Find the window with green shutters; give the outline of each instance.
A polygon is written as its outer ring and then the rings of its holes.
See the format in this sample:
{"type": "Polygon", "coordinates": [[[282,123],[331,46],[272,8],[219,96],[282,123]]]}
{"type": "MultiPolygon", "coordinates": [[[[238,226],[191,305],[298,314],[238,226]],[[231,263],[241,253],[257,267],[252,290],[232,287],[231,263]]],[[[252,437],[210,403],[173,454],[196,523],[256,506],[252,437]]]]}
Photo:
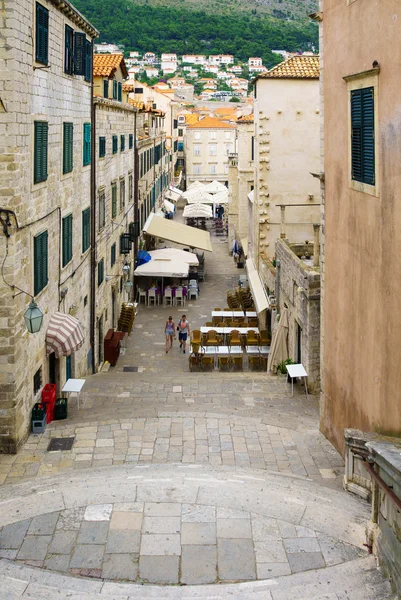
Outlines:
{"type": "Polygon", "coordinates": [[[99,137],[99,157],[101,158],[105,156],[106,154],[106,138],[104,137],[99,137]]]}
{"type": "Polygon", "coordinates": [[[45,288],[48,282],[48,232],[44,230],[44,232],[34,237],[34,295],[36,296],[41,290],[45,288]]]}
{"type": "Polygon", "coordinates": [[[112,150],[113,154],[116,154],[118,151],[118,137],[117,135],[113,135],[112,138],[112,150]]]}
{"type": "Polygon", "coordinates": [[[111,247],[111,267],[113,267],[116,262],[116,243],[114,243],[111,247]]]}
{"type": "Polygon", "coordinates": [[[116,100],[117,100],[118,94],[118,90],[117,81],[113,80],[113,99],[116,100]]]}
{"type": "Polygon", "coordinates": [[[103,228],[105,225],[106,220],[105,205],[105,191],[103,190],[99,192],[99,200],[98,205],[99,203],[99,230],[103,228]]]}
{"type": "Polygon", "coordinates": [[[132,149],[133,147],[133,134],[129,134],[129,149],[132,149]]]}
{"type": "Polygon", "coordinates": [[[111,188],[112,196],[112,208],[111,206],[112,212],[112,219],[116,217],[117,213],[117,185],[118,184],[114,183],[111,188]]]}
{"type": "Polygon", "coordinates": [[[46,65],[48,64],[48,53],[49,33],[48,29],[49,21],[49,11],[37,1],[36,6],[36,25],[35,48],[35,58],[37,62],[46,65]]]}
{"type": "Polygon", "coordinates": [[[83,136],[83,166],[88,166],[91,162],[91,123],[84,123],[83,136]]]}
{"type": "Polygon", "coordinates": [[[65,174],[71,172],[73,169],[73,123],[63,123],[63,173],[65,174]]]}
{"type": "Polygon", "coordinates": [[[64,267],[71,261],[73,253],[72,242],[72,213],[62,219],[62,266],[64,267]]]}
{"type": "Polygon", "coordinates": [[[118,101],[122,102],[122,82],[118,82],[117,87],[117,97],[118,101]]]}
{"type": "Polygon", "coordinates": [[[86,58],[85,65],[84,80],[88,83],[92,81],[92,45],[90,41],[86,40],[85,44],[86,58]]]}
{"type": "Polygon", "coordinates": [[[100,286],[104,279],[104,259],[102,258],[98,263],[98,286],[100,286]]]}
{"type": "Polygon", "coordinates": [[[104,79],[103,82],[103,94],[104,98],[108,98],[109,96],[109,81],[108,79],[104,79]]]}
{"type": "Polygon", "coordinates": [[[124,209],[125,205],[125,181],[124,179],[120,179],[120,211],[124,209]]]}
{"type": "Polygon", "coordinates": [[[34,184],[47,180],[48,175],[47,171],[48,159],[48,122],[42,121],[35,121],[34,126],[34,184]]]}
{"type": "Polygon", "coordinates": [[[86,37],[85,33],[75,32],[74,37],[74,74],[82,76],[85,75],[86,69],[86,37]]]}
{"type": "Polygon", "coordinates": [[[64,72],[68,74],[72,75],[74,70],[74,33],[73,29],[69,26],[65,25],[64,62],[64,72]]]}
{"type": "Polygon", "coordinates": [[[120,149],[122,153],[125,149],[125,135],[120,135],[120,149]]]}
{"type": "Polygon", "coordinates": [[[351,91],[351,166],[352,180],[374,186],[375,184],[375,130],[374,123],[375,119],[374,110],[374,87],[368,87],[351,91]]]}
{"type": "Polygon", "coordinates": [[[86,251],[90,246],[90,207],[82,211],[82,253],[86,252],[86,251]]]}

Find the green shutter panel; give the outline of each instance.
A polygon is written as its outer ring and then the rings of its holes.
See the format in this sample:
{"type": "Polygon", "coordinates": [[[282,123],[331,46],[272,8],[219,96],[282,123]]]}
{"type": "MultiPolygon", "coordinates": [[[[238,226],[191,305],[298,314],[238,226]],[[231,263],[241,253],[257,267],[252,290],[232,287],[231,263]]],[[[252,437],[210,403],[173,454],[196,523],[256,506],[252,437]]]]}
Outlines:
{"type": "Polygon", "coordinates": [[[105,79],[103,82],[103,95],[106,100],[109,96],[109,83],[108,79],[105,79]]]}
{"type": "Polygon", "coordinates": [[[112,218],[115,218],[117,213],[117,187],[118,186],[114,185],[112,187],[112,218]]]}
{"type": "Polygon", "coordinates": [[[36,2],[36,56],[35,54],[36,61],[46,65],[48,64],[48,34],[49,12],[45,7],[36,2]]]}
{"type": "Polygon", "coordinates": [[[83,33],[75,32],[74,37],[74,74],[82,76],[86,74],[86,35],[83,33]]]}
{"type": "Polygon", "coordinates": [[[73,219],[72,215],[69,215],[68,220],[69,225],[68,238],[68,261],[72,260],[73,254],[73,219]]]}
{"type": "Polygon", "coordinates": [[[358,181],[362,181],[362,113],[361,90],[355,90],[351,92],[351,133],[352,137],[351,142],[351,152],[352,156],[351,159],[352,179],[358,181]]]}
{"type": "Polygon", "coordinates": [[[69,26],[65,24],[65,60],[64,69],[65,73],[69,74],[73,74],[73,67],[74,45],[74,33],[73,29],[69,26]]]}
{"type": "Polygon", "coordinates": [[[113,99],[115,99],[116,100],[118,96],[117,85],[117,81],[114,80],[113,83],[113,99]]]}
{"type": "Polygon", "coordinates": [[[38,183],[46,180],[47,178],[48,145],[48,122],[36,121],[34,124],[34,183],[38,183]]]}
{"type": "Polygon", "coordinates": [[[83,253],[89,248],[90,244],[90,210],[89,208],[82,211],[82,253],[83,253]]]}
{"type": "Polygon", "coordinates": [[[85,123],[84,126],[84,130],[83,157],[83,166],[88,166],[91,162],[91,124],[89,123],[85,123]]]}
{"type": "Polygon", "coordinates": [[[34,293],[35,297],[47,284],[48,280],[48,232],[46,231],[34,238],[34,293]]]}
{"type": "Polygon", "coordinates": [[[85,43],[85,52],[86,56],[85,65],[85,74],[84,72],[85,78],[84,76],[85,81],[90,82],[92,81],[92,45],[90,41],[86,40],[85,43]]]}
{"type": "Polygon", "coordinates": [[[118,82],[118,88],[117,86],[118,94],[118,101],[122,102],[122,83],[120,82],[118,82]]]}
{"type": "Polygon", "coordinates": [[[70,173],[73,169],[73,123],[64,123],[63,126],[63,173],[70,173]]]}
{"type": "Polygon", "coordinates": [[[374,119],[374,88],[372,87],[361,90],[362,113],[363,117],[362,124],[362,137],[363,163],[362,161],[363,179],[364,183],[371,185],[375,185],[375,142],[374,119]]]}

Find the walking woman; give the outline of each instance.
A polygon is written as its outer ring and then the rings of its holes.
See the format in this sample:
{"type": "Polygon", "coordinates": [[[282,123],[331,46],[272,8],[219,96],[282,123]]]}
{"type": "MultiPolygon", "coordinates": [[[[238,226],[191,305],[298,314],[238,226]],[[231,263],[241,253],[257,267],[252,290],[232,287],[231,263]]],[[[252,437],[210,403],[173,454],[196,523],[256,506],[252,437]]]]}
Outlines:
{"type": "Polygon", "coordinates": [[[179,322],[177,329],[179,331],[180,349],[182,346],[183,350],[184,355],[186,352],[186,343],[188,335],[190,335],[190,327],[188,322],[186,319],[186,315],[183,315],[180,321],[179,322]]]}
{"type": "Polygon", "coordinates": [[[172,321],[172,316],[169,316],[165,326],[166,346],[166,352],[167,354],[170,347],[172,350],[173,344],[173,336],[175,340],[176,339],[175,328],[175,324],[173,320],[172,321]]]}

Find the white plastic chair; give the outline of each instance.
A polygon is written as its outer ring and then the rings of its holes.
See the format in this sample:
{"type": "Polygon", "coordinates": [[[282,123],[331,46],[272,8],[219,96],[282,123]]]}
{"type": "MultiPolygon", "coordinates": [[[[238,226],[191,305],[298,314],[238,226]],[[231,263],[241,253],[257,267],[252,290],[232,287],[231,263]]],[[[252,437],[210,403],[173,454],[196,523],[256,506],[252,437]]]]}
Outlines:
{"type": "Polygon", "coordinates": [[[156,289],[152,288],[148,290],[148,305],[151,305],[152,301],[151,303],[152,299],[155,306],[157,303],[158,297],[157,299],[156,289]]]}
{"type": "Polygon", "coordinates": [[[147,302],[147,291],[140,288],[138,290],[138,302],[141,303],[141,298],[145,299],[144,300],[144,304],[148,303],[147,302]]]}
{"type": "Polygon", "coordinates": [[[183,295],[183,291],[182,286],[181,288],[177,288],[175,294],[175,304],[177,307],[179,303],[181,307],[185,305],[185,298],[183,295]]]}
{"type": "Polygon", "coordinates": [[[189,301],[190,300],[193,298],[198,299],[198,287],[196,286],[197,287],[190,286],[188,289],[188,293],[187,293],[189,301]]]}
{"type": "Polygon", "coordinates": [[[166,287],[164,291],[164,304],[165,306],[169,305],[173,305],[172,289],[170,287],[166,287]]]}

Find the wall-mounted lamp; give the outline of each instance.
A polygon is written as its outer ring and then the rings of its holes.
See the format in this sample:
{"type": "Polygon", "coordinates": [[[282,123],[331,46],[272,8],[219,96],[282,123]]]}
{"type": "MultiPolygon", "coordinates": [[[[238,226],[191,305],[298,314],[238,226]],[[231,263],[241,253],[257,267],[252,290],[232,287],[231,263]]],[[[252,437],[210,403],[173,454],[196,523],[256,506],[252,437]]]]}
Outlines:
{"type": "Polygon", "coordinates": [[[24,318],[27,329],[30,333],[35,333],[39,332],[42,324],[43,318],[43,314],[35,302],[33,298],[32,298],[31,302],[28,308],[24,314],[24,318]]]}

